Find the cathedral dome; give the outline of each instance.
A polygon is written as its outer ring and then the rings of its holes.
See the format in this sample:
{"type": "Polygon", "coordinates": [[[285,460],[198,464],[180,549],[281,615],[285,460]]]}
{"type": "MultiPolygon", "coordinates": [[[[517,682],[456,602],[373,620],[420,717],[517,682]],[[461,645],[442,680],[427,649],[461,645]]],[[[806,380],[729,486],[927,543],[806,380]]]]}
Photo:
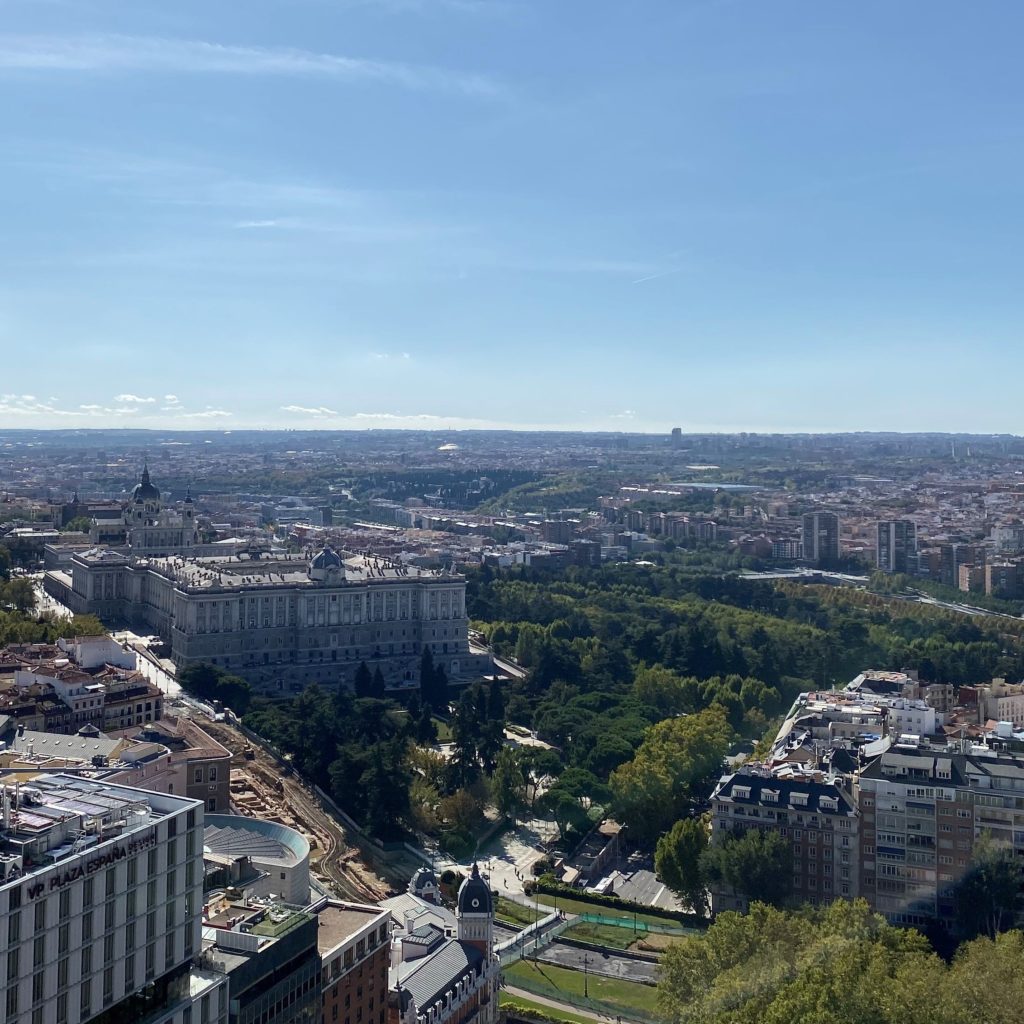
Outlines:
{"type": "Polygon", "coordinates": [[[458,892],[458,910],[460,914],[491,914],[492,895],[489,886],[480,876],[478,865],[474,862],[470,876],[463,881],[458,892]]]}
{"type": "Polygon", "coordinates": [[[148,465],[143,469],[141,480],[133,489],[131,493],[131,499],[135,502],[152,502],[160,500],[160,492],[158,488],[150,482],[150,478],[148,470],[148,465]]]}

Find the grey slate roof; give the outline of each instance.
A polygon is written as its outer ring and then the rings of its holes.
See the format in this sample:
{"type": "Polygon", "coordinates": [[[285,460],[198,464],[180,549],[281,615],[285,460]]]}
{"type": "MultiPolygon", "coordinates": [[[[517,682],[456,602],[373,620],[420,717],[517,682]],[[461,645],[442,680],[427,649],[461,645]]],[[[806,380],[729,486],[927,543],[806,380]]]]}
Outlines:
{"type": "Polygon", "coordinates": [[[476,975],[483,965],[484,957],[481,951],[472,945],[456,940],[448,940],[433,953],[424,959],[411,962],[409,973],[399,972],[399,986],[402,991],[403,1010],[407,1004],[407,999],[411,999],[419,1011],[430,1007],[447,992],[466,974],[476,975]]]}

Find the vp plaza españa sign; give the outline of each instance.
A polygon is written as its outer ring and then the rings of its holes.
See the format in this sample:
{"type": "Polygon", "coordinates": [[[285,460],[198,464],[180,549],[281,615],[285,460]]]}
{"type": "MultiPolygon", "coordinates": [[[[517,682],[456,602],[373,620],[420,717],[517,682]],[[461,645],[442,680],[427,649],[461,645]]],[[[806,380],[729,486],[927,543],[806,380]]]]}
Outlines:
{"type": "Polygon", "coordinates": [[[54,891],[81,878],[89,876],[126,858],[156,845],[156,834],[154,830],[147,835],[134,840],[130,843],[115,846],[96,856],[62,872],[51,875],[47,882],[39,882],[27,887],[27,895],[30,900],[36,898],[48,891],[54,891]]]}

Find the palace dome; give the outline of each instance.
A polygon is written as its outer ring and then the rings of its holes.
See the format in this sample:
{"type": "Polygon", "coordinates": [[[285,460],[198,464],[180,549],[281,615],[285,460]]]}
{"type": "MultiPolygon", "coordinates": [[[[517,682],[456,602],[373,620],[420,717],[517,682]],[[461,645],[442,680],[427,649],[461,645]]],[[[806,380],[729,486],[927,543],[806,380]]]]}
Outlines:
{"type": "Polygon", "coordinates": [[[333,568],[342,568],[343,564],[341,556],[330,546],[326,546],[314,556],[310,563],[310,570],[325,570],[333,568]]]}

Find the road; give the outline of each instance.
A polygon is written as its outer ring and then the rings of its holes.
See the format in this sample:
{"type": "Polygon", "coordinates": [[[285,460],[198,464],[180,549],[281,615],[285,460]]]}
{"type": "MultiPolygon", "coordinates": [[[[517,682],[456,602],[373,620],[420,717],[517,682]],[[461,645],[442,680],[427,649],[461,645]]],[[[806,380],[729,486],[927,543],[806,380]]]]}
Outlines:
{"type": "Polygon", "coordinates": [[[526,670],[515,664],[505,659],[500,658],[491,652],[494,665],[504,673],[520,680],[526,676],[526,670]]]}

